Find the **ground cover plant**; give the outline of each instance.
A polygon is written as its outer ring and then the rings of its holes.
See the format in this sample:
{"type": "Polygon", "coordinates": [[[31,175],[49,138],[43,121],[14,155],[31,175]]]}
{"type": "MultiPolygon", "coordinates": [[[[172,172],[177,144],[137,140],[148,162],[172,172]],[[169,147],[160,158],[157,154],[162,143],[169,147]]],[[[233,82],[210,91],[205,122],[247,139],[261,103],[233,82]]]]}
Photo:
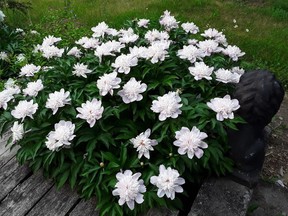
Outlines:
{"type": "Polygon", "coordinates": [[[179,22],[166,10],[159,20],[151,20],[139,18],[128,22],[120,29],[113,29],[103,21],[92,28],[90,34],[71,42],[52,35],[46,36],[33,49],[26,64],[13,72],[18,73],[18,79],[9,79],[0,93],[1,125],[0,134],[11,131],[10,145],[21,145],[16,158],[22,163],[28,162],[33,170],[43,169],[44,175],[53,178],[59,187],[68,182],[72,188],[76,186],[82,196],[88,198],[95,195],[98,200],[97,207],[102,215],[108,213],[112,215],[136,215],[151,208],[161,206],[180,209],[183,204],[177,194],[184,194],[183,185],[201,181],[203,177],[213,173],[220,175],[232,170],[232,161],[224,155],[228,149],[226,132],[227,128],[236,129],[236,124],[244,121],[233,112],[240,108],[238,101],[229,95],[244,72],[239,66],[239,59],[246,54],[234,45],[229,45],[223,32],[210,28],[200,30],[193,22],[179,22]]]}

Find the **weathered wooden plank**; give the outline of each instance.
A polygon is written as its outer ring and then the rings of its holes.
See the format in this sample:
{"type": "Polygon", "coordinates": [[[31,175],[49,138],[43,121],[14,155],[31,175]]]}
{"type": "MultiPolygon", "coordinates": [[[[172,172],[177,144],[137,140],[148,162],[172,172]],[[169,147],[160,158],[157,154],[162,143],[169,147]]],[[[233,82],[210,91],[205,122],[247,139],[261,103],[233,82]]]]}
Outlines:
{"type": "MultiPolygon", "coordinates": [[[[71,190],[69,187],[69,185],[65,185],[62,189],[58,190],[57,190],[55,185],[36,205],[35,205],[27,215],[28,216],[63,216],[67,214],[67,213],[79,200],[80,199],[76,192],[71,190]]],[[[86,215],[84,214],[78,214],[81,215],[86,215]]]]}
{"type": "MultiPolygon", "coordinates": [[[[26,214],[42,197],[53,185],[51,180],[44,179],[44,178],[41,171],[38,172],[31,176],[21,184],[16,187],[0,204],[0,215],[3,216],[21,216],[26,214]]],[[[53,208],[53,206],[50,207],[53,208]]]]}
{"type": "Polygon", "coordinates": [[[14,157],[17,152],[19,148],[19,146],[16,147],[14,147],[10,152],[10,149],[7,149],[0,157],[0,169],[9,161],[14,157]]]}
{"type": "Polygon", "coordinates": [[[172,210],[165,208],[154,208],[152,209],[151,209],[145,214],[141,216],[177,216],[179,212],[174,210],[172,210]]]}
{"type": "Polygon", "coordinates": [[[8,148],[6,147],[6,143],[9,138],[11,135],[10,133],[6,133],[1,137],[0,138],[0,157],[8,148]]]}
{"type": "Polygon", "coordinates": [[[89,215],[90,216],[98,216],[99,214],[99,212],[95,210],[96,206],[96,198],[91,198],[91,199],[87,201],[83,200],[80,201],[70,213],[69,216],[89,215]]]}
{"type": "Polygon", "coordinates": [[[3,167],[0,169],[0,201],[27,176],[31,172],[27,165],[23,165],[25,166],[20,166],[17,162],[16,158],[13,158],[3,167]]]}

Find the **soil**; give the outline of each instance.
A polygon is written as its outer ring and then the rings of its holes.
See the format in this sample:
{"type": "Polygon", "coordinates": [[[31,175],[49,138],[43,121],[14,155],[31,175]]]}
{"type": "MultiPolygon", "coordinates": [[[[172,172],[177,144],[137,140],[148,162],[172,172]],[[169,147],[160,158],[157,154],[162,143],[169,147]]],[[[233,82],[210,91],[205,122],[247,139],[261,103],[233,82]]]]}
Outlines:
{"type": "Polygon", "coordinates": [[[262,179],[272,181],[274,182],[278,180],[282,181],[285,186],[288,187],[288,96],[286,92],[284,99],[278,112],[271,122],[268,127],[270,128],[271,132],[267,145],[265,161],[263,167],[262,174],[261,172],[262,179]]]}

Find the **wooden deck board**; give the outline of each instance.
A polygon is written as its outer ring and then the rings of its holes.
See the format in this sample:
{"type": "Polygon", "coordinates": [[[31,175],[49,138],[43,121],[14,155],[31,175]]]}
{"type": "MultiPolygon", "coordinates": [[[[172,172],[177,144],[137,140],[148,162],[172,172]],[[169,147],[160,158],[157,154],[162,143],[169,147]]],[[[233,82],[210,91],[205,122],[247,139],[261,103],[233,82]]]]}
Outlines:
{"type": "Polygon", "coordinates": [[[10,150],[11,149],[6,148],[8,149],[0,156],[1,159],[0,160],[0,169],[4,166],[14,157],[17,152],[19,148],[20,147],[14,147],[14,148],[10,150]]]}
{"type": "Polygon", "coordinates": [[[91,198],[90,200],[84,201],[86,200],[81,200],[70,213],[69,216],[78,216],[80,215],[99,216],[99,212],[95,210],[96,206],[96,198],[91,198]]]}
{"type": "Polygon", "coordinates": [[[46,179],[42,176],[42,172],[37,172],[15,188],[0,204],[0,215],[3,216],[24,216],[42,197],[53,185],[52,181],[46,179]]]}
{"type": "MultiPolygon", "coordinates": [[[[56,216],[54,215],[61,216],[65,216],[71,208],[75,207],[74,206],[79,200],[80,199],[76,192],[74,192],[70,189],[68,185],[65,185],[64,187],[59,190],[57,190],[55,185],[40,201],[39,201],[27,215],[28,216],[56,216]]],[[[79,214],[82,215],[84,214],[79,214]]]]}
{"type": "Polygon", "coordinates": [[[0,200],[1,200],[12,190],[30,173],[31,173],[30,169],[26,166],[19,166],[15,157],[14,158],[10,160],[7,164],[0,169],[0,174],[1,172],[0,179],[0,200]]]}

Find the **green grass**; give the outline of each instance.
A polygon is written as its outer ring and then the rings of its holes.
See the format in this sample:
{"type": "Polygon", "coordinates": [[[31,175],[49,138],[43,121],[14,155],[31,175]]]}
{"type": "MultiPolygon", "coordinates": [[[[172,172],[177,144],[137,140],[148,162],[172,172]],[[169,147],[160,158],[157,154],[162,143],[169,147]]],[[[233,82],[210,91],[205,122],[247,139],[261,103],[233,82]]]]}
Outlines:
{"type": "MultiPolygon", "coordinates": [[[[43,16],[47,15],[51,16],[65,10],[75,16],[79,22],[78,26],[81,26],[88,30],[99,22],[104,21],[110,25],[117,28],[121,27],[124,21],[128,19],[141,18],[148,18],[157,20],[164,10],[169,10],[181,21],[192,21],[196,24],[203,30],[208,26],[223,30],[228,39],[229,43],[237,45],[246,53],[245,60],[252,63],[251,68],[261,68],[273,71],[286,87],[288,84],[288,53],[287,49],[288,41],[288,0],[267,0],[263,3],[259,3],[259,0],[250,1],[238,0],[138,0],[84,0],[78,1],[74,0],[70,1],[48,0],[31,0],[33,8],[30,10],[27,16],[9,13],[9,21],[22,27],[27,27],[27,25],[33,25],[41,23],[45,26],[45,18],[43,22],[43,16]],[[237,20],[238,28],[234,28],[233,18],[237,20]],[[249,28],[249,32],[245,31],[249,28]]],[[[49,26],[49,20],[46,16],[46,25],[49,26]]],[[[49,30],[53,31],[52,26],[49,30]]]]}

